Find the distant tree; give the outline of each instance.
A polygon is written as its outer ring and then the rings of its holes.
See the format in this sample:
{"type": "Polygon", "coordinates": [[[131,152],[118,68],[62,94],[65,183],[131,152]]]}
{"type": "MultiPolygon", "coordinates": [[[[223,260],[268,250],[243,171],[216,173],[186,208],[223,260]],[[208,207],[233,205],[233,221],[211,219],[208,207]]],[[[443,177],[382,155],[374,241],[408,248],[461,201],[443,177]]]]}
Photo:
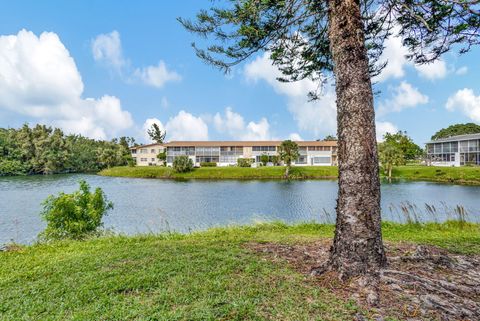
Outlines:
{"type": "Polygon", "coordinates": [[[394,144],[384,142],[379,144],[379,160],[381,164],[385,171],[385,173],[390,180],[392,176],[392,170],[394,166],[402,165],[405,161],[402,150],[394,144]]]}
{"type": "Polygon", "coordinates": [[[288,179],[291,166],[292,162],[296,160],[299,156],[299,151],[298,144],[290,140],[284,140],[279,147],[278,152],[280,158],[284,163],[286,165],[285,176],[288,179]]]}
{"type": "Polygon", "coordinates": [[[18,129],[0,129],[0,176],[7,175],[46,174],[69,172],[95,172],[106,167],[127,165],[133,161],[129,147],[134,143],[134,138],[124,137],[110,141],[96,140],[78,135],[65,135],[61,129],[38,125],[31,128],[26,124],[18,129]]]}
{"type": "Polygon", "coordinates": [[[149,135],[152,140],[159,144],[162,144],[164,141],[166,135],[166,131],[164,131],[162,132],[158,125],[155,123],[153,123],[150,129],[147,130],[148,135],[149,135]]]}
{"type": "Polygon", "coordinates": [[[58,196],[51,195],[42,203],[43,209],[41,216],[47,223],[47,228],[39,235],[43,238],[50,240],[68,238],[79,239],[96,232],[102,225],[102,219],[108,210],[113,209],[113,204],[106,197],[101,188],[96,188],[94,192],[90,192],[90,186],[83,180],[79,182],[80,189],[71,194],[60,193],[58,196]]]}
{"type": "Polygon", "coordinates": [[[385,144],[393,145],[401,150],[404,160],[407,161],[414,160],[419,158],[425,153],[421,147],[414,143],[412,139],[408,136],[406,131],[399,131],[395,134],[387,133],[383,136],[385,144]]]}
{"type": "Polygon", "coordinates": [[[268,155],[264,154],[263,153],[260,157],[260,161],[264,167],[265,166],[266,166],[270,159],[270,157],[268,155]]]}
{"type": "Polygon", "coordinates": [[[436,132],[431,138],[432,140],[436,140],[441,138],[445,138],[458,135],[473,134],[480,133],[480,125],[478,125],[474,123],[466,123],[464,124],[458,124],[452,125],[446,128],[444,128],[436,132]]]}
{"type": "Polygon", "coordinates": [[[178,173],[184,173],[192,171],[194,166],[192,159],[185,155],[181,155],[183,156],[178,156],[174,158],[173,165],[173,170],[178,173]]]}
{"type": "Polygon", "coordinates": [[[336,141],[338,140],[336,136],[332,135],[328,135],[322,140],[325,141],[336,141]]]}

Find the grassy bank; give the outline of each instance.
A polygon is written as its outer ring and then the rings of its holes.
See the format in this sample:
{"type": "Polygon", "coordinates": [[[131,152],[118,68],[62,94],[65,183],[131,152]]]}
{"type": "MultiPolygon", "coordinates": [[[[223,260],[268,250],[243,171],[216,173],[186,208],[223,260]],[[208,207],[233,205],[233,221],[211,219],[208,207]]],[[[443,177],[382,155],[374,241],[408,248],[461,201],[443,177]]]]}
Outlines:
{"type": "MultiPolygon", "coordinates": [[[[170,167],[115,167],[101,171],[99,175],[110,176],[146,178],[173,178],[196,179],[282,179],[284,174],[284,167],[269,167],[251,168],[229,167],[211,167],[197,168],[193,171],[188,173],[174,173],[170,167]]],[[[394,168],[392,175],[396,179],[401,179],[431,181],[464,184],[480,185],[480,167],[444,167],[422,166],[400,166],[394,168]]],[[[338,167],[320,167],[308,166],[306,167],[292,167],[291,179],[333,179],[338,177],[338,167]]],[[[383,177],[383,170],[381,174],[383,177]]]]}
{"type": "Polygon", "coordinates": [[[461,184],[465,184],[480,185],[480,167],[447,167],[425,166],[400,166],[394,168],[392,174],[393,178],[399,178],[413,180],[418,180],[442,182],[461,184]]]}
{"type": "MultiPolygon", "coordinates": [[[[17,248],[0,254],[0,320],[266,320],[352,320],[360,310],[353,302],[340,300],[329,290],[320,286],[283,263],[273,263],[248,249],[245,244],[251,242],[304,243],[332,236],[333,225],[307,224],[292,226],[277,223],[243,227],[221,228],[188,235],[169,235],[126,237],[117,236],[100,238],[83,241],[66,241],[44,245],[17,248]]],[[[480,253],[479,225],[454,223],[419,225],[404,225],[384,223],[384,238],[392,242],[405,241],[432,244],[462,253],[480,253]]]]}
{"type": "MultiPolygon", "coordinates": [[[[209,167],[195,168],[192,172],[184,173],[175,173],[172,168],[156,166],[144,167],[136,166],[138,167],[115,167],[101,171],[99,175],[110,176],[132,177],[143,178],[163,178],[196,179],[281,179],[284,177],[285,167],[278,166],[274,167],[242,168],[243,167],[209,167]]],[[[326,167],[321,167],[307,166],[305,167],[293,167],[290,174],[292,179],[335,179],[338,175],[338,171],[337,167],[330,166],[326,167]]]]}

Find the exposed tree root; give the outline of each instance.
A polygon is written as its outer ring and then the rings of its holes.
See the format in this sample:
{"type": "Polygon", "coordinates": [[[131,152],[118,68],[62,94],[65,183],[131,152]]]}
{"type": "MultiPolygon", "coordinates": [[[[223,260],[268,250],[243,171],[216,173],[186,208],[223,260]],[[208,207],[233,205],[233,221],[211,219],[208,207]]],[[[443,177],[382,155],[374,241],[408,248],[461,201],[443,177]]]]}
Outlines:
{"type": "MultiPolygon", "coordinates": [[[[407,244],[387,245],[387,252],[389,264],[387,268],[363,277],[350,279],[346,282],[340,281],[338,273],[332,271],[327,264],[330,242],[322,241],[311,244],[290,246],[277,244],[249,244],[249,248],[265,253],[270,259],[282,261],[287,260],[296,269],[311,276],[310,280],[344,298],[353,298],[359,303],[377,313],[376,320],[382,320],[382,316],[394,316],[401,319],[414,320],[468,320],[475,321],[480,320],[480,256],[470,256],[451,254],[444,250],[429,246],[418,246],[407,244]]],[[[363,316],[356,316],[356,320],[364,320],[363,316]]]]}

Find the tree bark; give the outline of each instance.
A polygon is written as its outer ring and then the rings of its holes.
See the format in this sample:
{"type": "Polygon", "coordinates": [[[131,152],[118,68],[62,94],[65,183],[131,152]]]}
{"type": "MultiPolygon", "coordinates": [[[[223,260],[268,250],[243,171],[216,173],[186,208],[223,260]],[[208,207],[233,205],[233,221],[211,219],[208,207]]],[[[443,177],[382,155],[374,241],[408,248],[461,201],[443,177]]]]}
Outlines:
{"type": "Polygon", "coordinates": [[[386,258],[383,245],[381,230],[380,195],[379,167],[378,163],[372,86],[370,78],[364,31],[360,11],[359,0],[328,0],[329,8],[329,36],[336,82],[338,135],[338,145],[339,187],[335,236],[330,256],[329,267],[339,272],[342,278],[364,275],[377,270],[386,265],[386,258]]]}

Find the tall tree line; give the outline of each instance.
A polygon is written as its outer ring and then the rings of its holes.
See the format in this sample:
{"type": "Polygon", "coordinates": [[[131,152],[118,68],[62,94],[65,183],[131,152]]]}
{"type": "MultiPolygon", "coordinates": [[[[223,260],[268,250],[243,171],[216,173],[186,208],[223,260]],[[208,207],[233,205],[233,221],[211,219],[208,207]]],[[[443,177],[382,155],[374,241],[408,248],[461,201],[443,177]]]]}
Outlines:
{"type": "Polygon", "coordinates": [[[126,165],[132,162],[129,146],[134,144],[134,138],[123,137],[109,141],[95,140],[79,135],[65,135],[61,129],[49,127],[44,125],[37,125],[31,128],[26,124],[18,129],[8,129],[0,128],[0,176],[13,175],[46,174],[73,172],[94,172],[107,167],[126,165]]]}

